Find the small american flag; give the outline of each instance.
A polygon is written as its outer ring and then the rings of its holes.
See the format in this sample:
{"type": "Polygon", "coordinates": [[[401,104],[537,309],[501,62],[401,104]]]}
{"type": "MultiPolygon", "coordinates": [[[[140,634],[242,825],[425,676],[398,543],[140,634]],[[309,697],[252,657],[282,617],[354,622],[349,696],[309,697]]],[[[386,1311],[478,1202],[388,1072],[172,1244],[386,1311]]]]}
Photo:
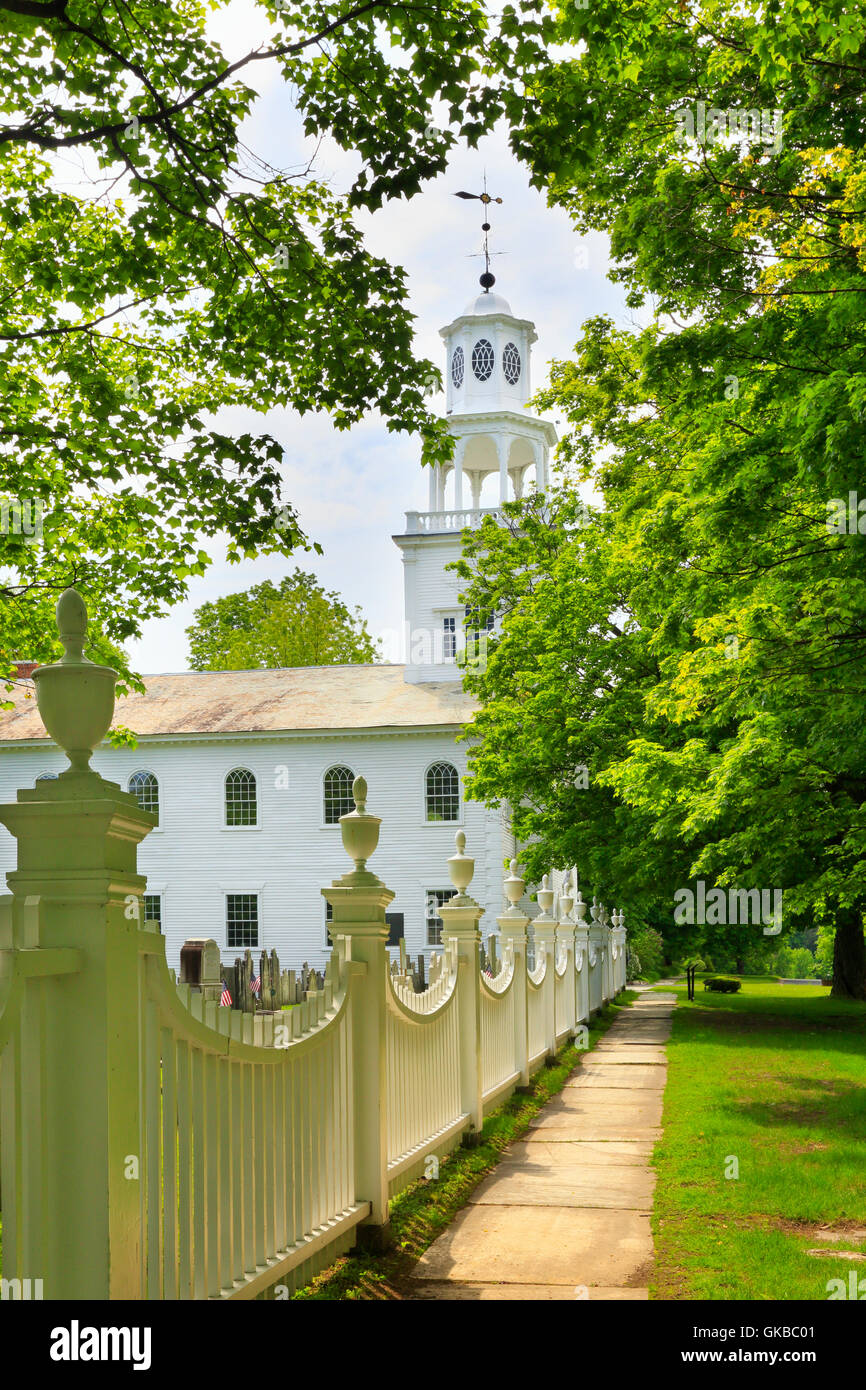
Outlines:
{"type": "Polygon", "coordinates": [[[222,983],[222,992],[220,998],[220,1006],[232,1007],[232,998],[229,990],[224,980],[222,983]]]}
{"type": "Polygon", "coordinates": [[[261,990],[261,983],[260,976],[254,974],[250,982],[250,986],[251,990],[255,995],[259,995],[261,990]]]}

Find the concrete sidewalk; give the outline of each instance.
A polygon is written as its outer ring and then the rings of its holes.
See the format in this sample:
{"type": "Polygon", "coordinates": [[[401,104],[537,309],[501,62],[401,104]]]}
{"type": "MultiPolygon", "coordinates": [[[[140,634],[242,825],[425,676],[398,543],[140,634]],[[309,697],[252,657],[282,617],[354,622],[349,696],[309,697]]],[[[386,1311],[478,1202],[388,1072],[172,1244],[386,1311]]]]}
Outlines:
{"type": "Polygon", "coordinates": [[[478,1187],[466,1207],[420,1259],[412,1274],[413,1299],[458,1300],[503,1300],[646,1299],[653,1254],[650,1220],[654,1179],[648,1160],[660,1128],[666,1069],[665,1043],[669,1039],[675,996],[642,992],[643,997],[621,1014],[596,1047],[579,1063],[563,1090],[536,1117],[526,1139],[510,1145],[497,1169],[478,1187]]]}

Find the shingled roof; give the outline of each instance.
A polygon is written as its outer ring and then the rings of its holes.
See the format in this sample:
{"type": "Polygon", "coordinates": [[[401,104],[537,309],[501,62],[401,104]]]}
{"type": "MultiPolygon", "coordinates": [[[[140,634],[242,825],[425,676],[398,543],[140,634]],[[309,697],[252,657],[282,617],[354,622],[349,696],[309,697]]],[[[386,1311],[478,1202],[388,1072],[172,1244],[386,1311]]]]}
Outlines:
{"type": "MultiPolygon", "coordinates": [[[[470,721],[477,706],[457,682],[406,683],[403,665],[368,664],[152,675],[144,677],[147,693],[118,698],[114,723],[130,728],[139,736],[244,733],[323,730],[400,729],[448,725],[458,726],[470,721]]],[[[18,681],[8,698],[16,702],[13,709],[0,712],[0,744],[47,737],[36,703],[34,682],[18,681]]],[[[0,699],[7,698],[0,685],[0,699]]]]}

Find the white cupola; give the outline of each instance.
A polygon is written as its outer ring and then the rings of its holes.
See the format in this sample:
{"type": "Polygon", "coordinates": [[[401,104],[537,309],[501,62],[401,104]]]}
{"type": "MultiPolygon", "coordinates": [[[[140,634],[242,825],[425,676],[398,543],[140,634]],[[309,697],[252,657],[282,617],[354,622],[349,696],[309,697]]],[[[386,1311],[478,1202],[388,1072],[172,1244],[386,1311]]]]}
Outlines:
{"type": "MultiPolygon", "coordinates": [[[[531,392],[530,353],[537,336],[533,322],[516,317],[503,296],[489,292],[494,278],[487,272],[481,279],[485,287],[452,322],[440,331],[445,346],[446,424],[455,442],[452,462],[429,467],[429,510],[408,512],[405,533],[393,538],[403,553],[407,647],[406,681],[458,681],[457,657],[464,640],[464,622],[470,618],[459,598],[460,582],[448,567],[461,556],[463,529],[479,526],[484,516],[497,516],[502,502],[523,496],[530,486],[543,493],[549,486],[549,453],[556,441],[556,428],[527,409],[531,392]]],[[[491,616],[479,620],[489,628],[491,616]]]]}
{"type": "Polygon", "coordinates": [[[498,502],[521,497],[530,479],[539,492],[549,487],[549,452],[557,437],[553,426],[528,412],[527,405],[531,395],[531,349],[537,338],[533,322],[515,316],[507,299],[487,289],[475,297],[458,317],[440,331],[446,350],[446,419],[455,443],[453,464],[430,471],[430,510],[446,510],[446,484],[453,480],[453,509],[480,508],[485,479],[498,474],[498,502]]]}
{"type": "Polygon", "coordinates": [[[440,331],[445,344],[447,364],[446,415],[499,408],[525,406],[530,396],[530,349],[537,337],[532,322],[515,318],[508,302],[500,295],[487,292],[478,295],[453,322],[440,331]]]}

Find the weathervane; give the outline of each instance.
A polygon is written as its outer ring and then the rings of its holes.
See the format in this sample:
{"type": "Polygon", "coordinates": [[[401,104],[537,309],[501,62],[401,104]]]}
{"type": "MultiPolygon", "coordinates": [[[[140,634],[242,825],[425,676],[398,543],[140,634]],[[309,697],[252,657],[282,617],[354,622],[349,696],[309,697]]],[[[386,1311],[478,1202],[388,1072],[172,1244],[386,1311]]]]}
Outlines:
{"type": "MultiPolygon", "coordinates": [[[[490,221],[485,220],[482,224],[482,230],[484,234],[484,245],[485,271],[480,277],[480,281],[485,293],[489,293],[490,289],[495,284],[495,277],[490,270],[490,255],[488,237],[491,227],[490,221]]],[[[487,188],[486,171],[484,181],[484,191],[480,194],[474,194],[464,191],[459,191],[454,195],[466,200],[480,200],[485,207],[493,203],[502,204],[502,198],[489,195],[487,188]]]]}

